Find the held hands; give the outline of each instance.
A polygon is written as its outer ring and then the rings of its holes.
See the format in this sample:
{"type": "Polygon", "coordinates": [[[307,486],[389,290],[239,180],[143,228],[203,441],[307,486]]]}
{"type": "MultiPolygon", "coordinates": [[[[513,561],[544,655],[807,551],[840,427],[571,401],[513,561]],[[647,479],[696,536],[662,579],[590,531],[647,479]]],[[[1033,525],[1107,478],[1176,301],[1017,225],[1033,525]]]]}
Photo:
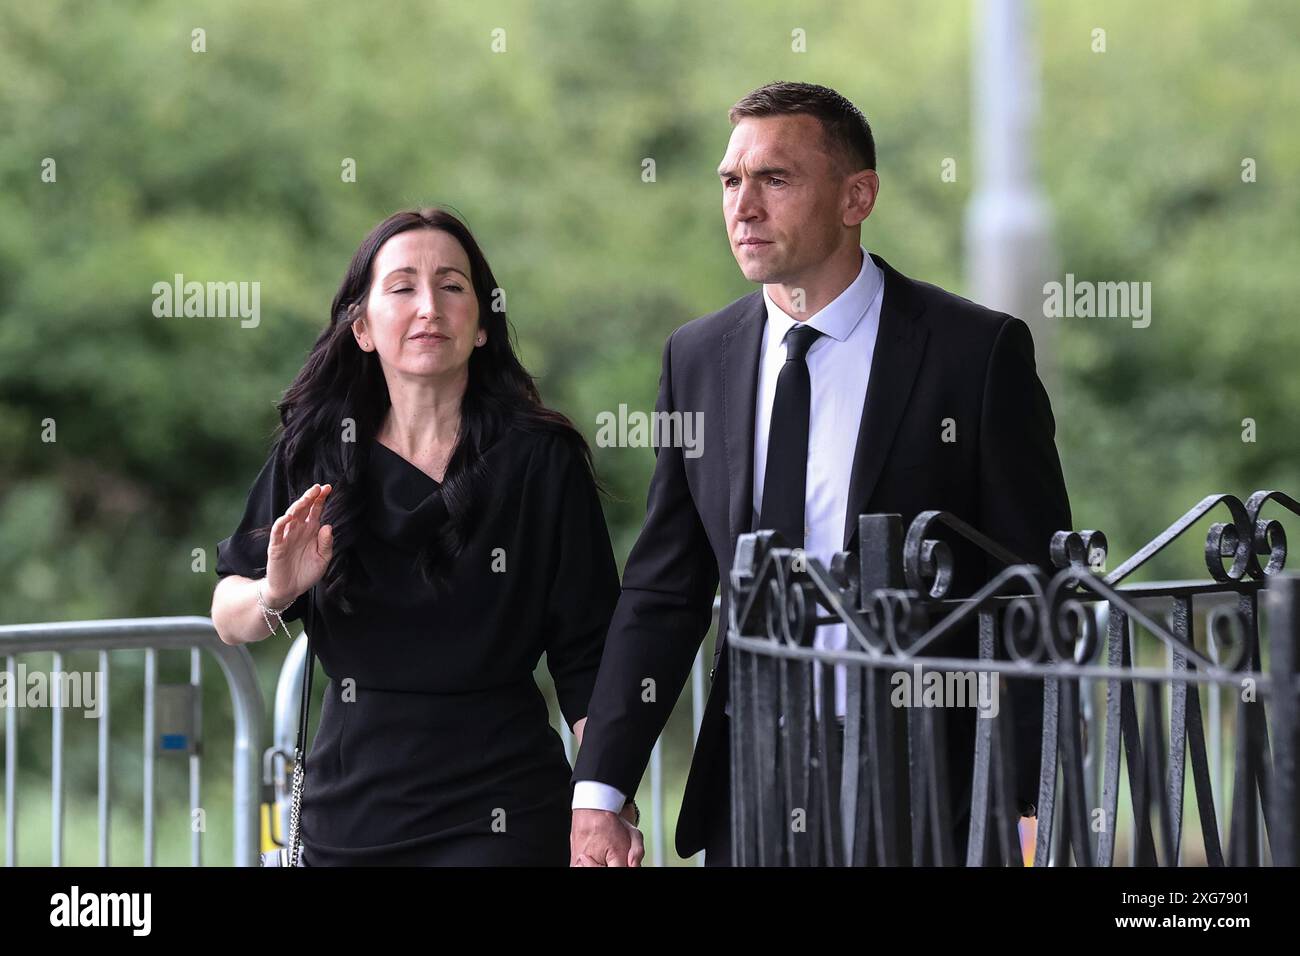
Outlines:
{"type": "Polygon", "coordinates": [[[644,845],[642,833],[631,822],[634,812],[630,804],[618,815],[609,811],[589,809],[576,809],[572,811],[571,837],[571,866],[607,867],[639,867],[644,856],[644,845]]]}
{"type": "Polygon", "coordinates": [[[333,547],[332,525],[320,525],[321,515],[332,486],[315,484],[296,501],[288,509],[272,526],[268,550],[265,592],[266,601],[274,607],[287,605],[322,579],[330,559],[333,547]]]}

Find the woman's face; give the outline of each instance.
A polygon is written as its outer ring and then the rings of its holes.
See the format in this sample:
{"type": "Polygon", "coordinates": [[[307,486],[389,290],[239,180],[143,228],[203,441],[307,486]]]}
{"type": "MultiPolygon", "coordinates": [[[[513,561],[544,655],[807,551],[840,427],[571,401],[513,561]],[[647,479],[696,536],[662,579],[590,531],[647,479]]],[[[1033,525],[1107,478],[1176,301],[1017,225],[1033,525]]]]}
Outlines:
{"type": "Polygon", "coordinates": [[[397,375],[426,378],[454,378],[466,373],[473,350],[486,342],[486,332],[480,328],[478,302],[471,282],[469,258],[456,238],[439,229],[417,229],[397,234],[386,241],[373,259],[371,285],[362,316],[353,323],[352,331],[363,351],[377,351],[386,376],[397,375]]]}

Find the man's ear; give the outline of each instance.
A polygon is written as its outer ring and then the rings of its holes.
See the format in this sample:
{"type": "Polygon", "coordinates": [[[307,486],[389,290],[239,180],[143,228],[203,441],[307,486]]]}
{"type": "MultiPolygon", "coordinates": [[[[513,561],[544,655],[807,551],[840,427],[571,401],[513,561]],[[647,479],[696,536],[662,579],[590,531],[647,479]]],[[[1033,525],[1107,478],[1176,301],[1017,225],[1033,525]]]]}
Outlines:
{"type": "Polygon", "coordinates": [[[858,225],[868,217],[873,209],[880,187],[879,178],[875,170],[865,169],[849,176],[846,186],[843,224],[850,227],[858,225]]]}

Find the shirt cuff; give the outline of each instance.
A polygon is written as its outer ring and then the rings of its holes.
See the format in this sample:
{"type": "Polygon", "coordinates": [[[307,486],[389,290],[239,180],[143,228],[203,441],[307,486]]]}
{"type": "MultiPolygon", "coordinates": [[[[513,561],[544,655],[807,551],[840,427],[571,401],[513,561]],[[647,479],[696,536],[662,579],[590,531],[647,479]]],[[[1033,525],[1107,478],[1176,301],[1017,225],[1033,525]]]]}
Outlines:
{"type": "Polygon", "coordinates": [[[604,810],[618,814],[627,802],[624,794],[616,788],[599,782],[586,780],[575,782],[572,809],[591,809],[604,810]]]}

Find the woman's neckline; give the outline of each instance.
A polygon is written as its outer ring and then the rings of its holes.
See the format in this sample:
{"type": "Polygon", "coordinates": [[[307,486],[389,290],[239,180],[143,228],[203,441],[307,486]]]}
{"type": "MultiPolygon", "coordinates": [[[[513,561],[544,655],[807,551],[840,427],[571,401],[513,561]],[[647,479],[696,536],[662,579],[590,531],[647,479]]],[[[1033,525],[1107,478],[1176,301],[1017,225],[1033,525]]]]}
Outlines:
{"type": "Polygon", "coordinates": [[[395,459],[403,464],[408,468],[422,477],[427,481],[440,488],[442,483],[427,472],[390,447],[385,444],[376,437],[373,441],[375,445],[382,449],[395,459]]]}

